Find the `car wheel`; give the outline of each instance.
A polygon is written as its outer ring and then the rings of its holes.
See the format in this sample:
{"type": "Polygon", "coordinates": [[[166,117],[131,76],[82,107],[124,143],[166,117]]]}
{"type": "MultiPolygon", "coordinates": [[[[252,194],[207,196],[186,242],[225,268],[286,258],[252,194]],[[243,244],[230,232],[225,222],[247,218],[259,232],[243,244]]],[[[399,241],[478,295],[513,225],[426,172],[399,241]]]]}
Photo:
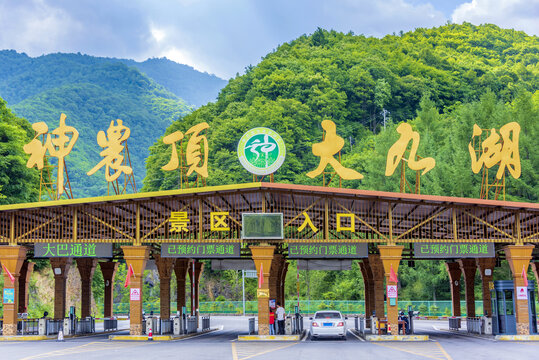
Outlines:
{"type": "Polygon", "coordinates": [[[310,339],[311,341],[315,341],[317,339],[313,336],[311,336],[310,339]]]}
{"type": "Polygon", "coordinates": [[[340,338],[345,341],[347,340],[347,339],[346,335],[345,335],[340,338]]]}

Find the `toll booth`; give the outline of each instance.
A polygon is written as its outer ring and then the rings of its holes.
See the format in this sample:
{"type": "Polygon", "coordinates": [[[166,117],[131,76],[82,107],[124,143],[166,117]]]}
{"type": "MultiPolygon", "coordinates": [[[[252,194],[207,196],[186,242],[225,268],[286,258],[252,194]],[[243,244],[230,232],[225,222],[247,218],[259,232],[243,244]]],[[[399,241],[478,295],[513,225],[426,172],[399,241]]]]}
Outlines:
{"type": "MultiPolygon", "coordinates": [[[[491,290],[493,334],[509,334],[507,335],[517,334],[516,325],[516,308],[516,295],[514,292],[514,288],[513,281],[509,280],[500,280],[498,281],[494,281],[494,289],[491,290]]],[[[535,296],[534,292],[535,288],[535,282],[530,280],[528,283],[527,293],[530,330],[530,334],[537,334],[537,324],[536,315],[535,296]]]]}

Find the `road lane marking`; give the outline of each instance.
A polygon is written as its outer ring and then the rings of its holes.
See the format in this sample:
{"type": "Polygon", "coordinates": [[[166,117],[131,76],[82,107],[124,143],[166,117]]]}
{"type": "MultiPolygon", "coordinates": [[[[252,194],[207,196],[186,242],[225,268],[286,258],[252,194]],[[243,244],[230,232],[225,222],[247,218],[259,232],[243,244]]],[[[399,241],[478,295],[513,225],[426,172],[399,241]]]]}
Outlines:
{"type": "Polygon", "coordinates": [[[249,359],[283,349],[293,346],[298,344],[299,342],[290,343],[279,346],[274,342],[232,342],[231,345],[233,360],[245,360],[249,359]]]}
{"type": "Polygon", "coordinates": [[[430,342],[399,342],[385,343],[373,342],[373,344],[387,348],[423,357],[431,359],[440,360],[452,360],[443,348],[430,342]]]}
{"type": "Polygon", "coordinates": [[[81,345],[52,351],[38,354],[23,358],[20,360],[26,360],[47,358],[77,354],[91,352],[96,351],[109,350],[113,349],[118,350],[128,347],[141,346],[145,345],[149,345],[149,343],[112,343],[107,340],[97,341],[88,343],[81,345]]]}
{"type": "Polygon", "coordinates": [[[444,355],[445,355],[447,360],[452,360],[451,356],[448,354],[439,342],[436,342],[436,344],[440,349],[444,355]]]}
{"type": "Polygon", "coordinates": [[[360,337],[353,332],[352,333],[351,329],[348,329],[348,333],[349,332],[355,337],[359,340],[363,342],[365,342],[365,340],[360,337]]]}

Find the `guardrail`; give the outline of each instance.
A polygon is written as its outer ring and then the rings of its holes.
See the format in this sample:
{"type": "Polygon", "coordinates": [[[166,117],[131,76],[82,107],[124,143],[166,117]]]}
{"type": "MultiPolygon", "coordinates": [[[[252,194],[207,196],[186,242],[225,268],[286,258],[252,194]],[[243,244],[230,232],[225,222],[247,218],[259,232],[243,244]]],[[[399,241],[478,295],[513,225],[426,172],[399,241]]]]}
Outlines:
{"type": "Polygon", "coordinates": [[[163,335],[166,334],[172,334],[173,332],[173,320],[171,319],[160,319],[159,323],[159,334],[163,335]]]}
{"type": "Polygon", "coordinates": [[[75,334],[84,334],[95,333],[95,319],[91,317],[87,317],[89,318],[81,319],[75,319],[75,334]]]}
{"type": "Polygon", "coordinates": [[[104,332],[109,331],[118,330],[118,320],[114,318],[105,318],[103,322],[104,332]]]}
{"type": "Polygon", "coordinates": [[[253,317],[248,319],[249,323],[249,335],[255,334],[255,318],[253,317]]]}
{"type": "Polygon", "coordinates": [[[45,328],[45,335],[54,335],[59,333],[60,329],[63,329],[64,320],[63,319],[57,320],[50,319],[46,319],[45,328]]]}
{"type": "Polygon", "coordinates": [[[459,330],[461,327],[461,318],[459,317],[450,317],[449,319],[448,317],[449,323],[449,329],[452,330],[459,330]]]}
{"type": "Polygon", "coordinates": [[[210,317],[208,316],[204,316],[206,317],[201,317],[202,328],[203,332],[205,330],[209,330],[210,328],[210,317]]]}
{"type": "Polygon", "coordinates": [[[466,322],[467,330],[468,333],[478,334],[482,334],[484,332],[483,327],[483,323],[482,318],[476,317],[472,317],[474,318],[466,318],[466,322]]]}
{"type": "Polygon", "coordinates": [[[194,333],[198,332],[197,331],[197,321],[196,317],[192,316],[194,317],[188,317],[187,320],[187,334],[194,333]]]}
{"type": "Polygon", "coordinates": [[[23,335],[37,335],[39,331],[39,319],[19,319],[17,323],[17,330],[18,334],[23,335]]]}

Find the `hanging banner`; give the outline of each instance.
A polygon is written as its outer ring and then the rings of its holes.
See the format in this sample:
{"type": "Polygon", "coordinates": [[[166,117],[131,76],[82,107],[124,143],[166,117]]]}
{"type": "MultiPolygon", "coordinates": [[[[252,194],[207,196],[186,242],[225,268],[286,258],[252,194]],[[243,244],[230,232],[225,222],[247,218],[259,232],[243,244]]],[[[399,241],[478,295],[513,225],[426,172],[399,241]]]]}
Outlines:
{"type": "Polygon", "coordinates": [[[456,244],[452,243],[414,243],[414,257],[417,258],[482,258],[495,257],[494,243],[460,243],[456,244]]]}
{"type": "Polygon", "coordinates": [[[15,293],[13,288],[4,288],[3,295],[3,303],[6,304],[14,304],[14,299],[15,293]]]}
{"type": "Polygon", "coordinates": [[[92,258],[113,258],[112,249],[112,243],[34,243],[34,257],[40,258],[41,257],[46,257],[50,258],[57,257],[92,258]]]}
{"type": "Polygon", "coordinates": [[[301,243],[289,243],[289,258],[293,259],[304,258],[332,258],[336,259],[341,258],[368,258],[368,243],[301,243]]]}
{"type": "Polygon", "coordinates": [[[165,243],[161,245],[161,257],[178,258],[240,258],[240,243],[165,243]]]}

